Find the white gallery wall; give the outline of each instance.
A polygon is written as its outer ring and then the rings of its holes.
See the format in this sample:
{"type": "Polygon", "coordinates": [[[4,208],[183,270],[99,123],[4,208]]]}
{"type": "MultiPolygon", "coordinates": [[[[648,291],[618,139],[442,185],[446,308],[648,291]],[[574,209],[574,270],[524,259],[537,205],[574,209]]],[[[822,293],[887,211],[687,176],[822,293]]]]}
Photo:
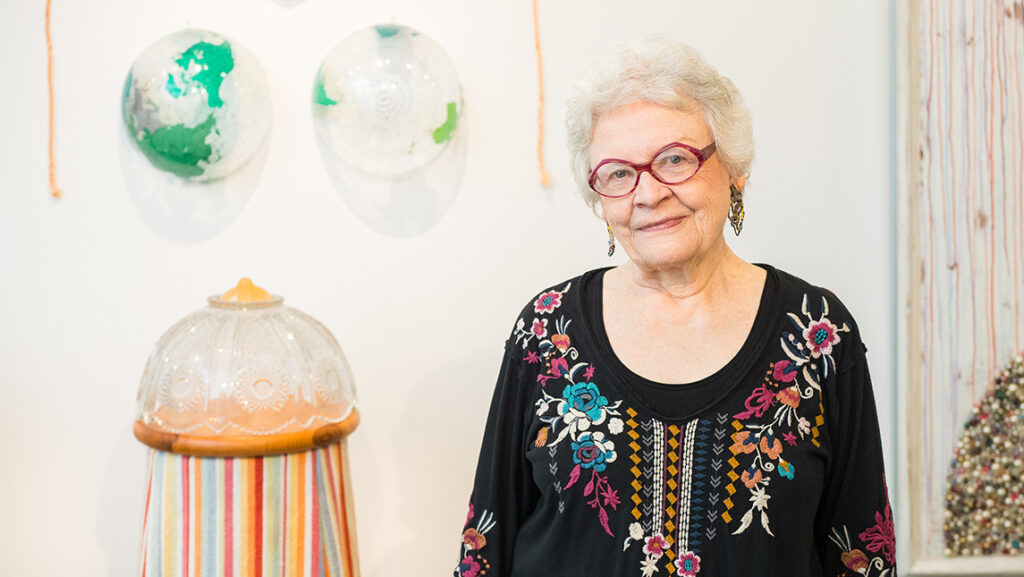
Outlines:
{"type": "Polygon", "coordinates": [[[6,55],[0,95],[0,492],[0,575],[130,575],[135,571],[142,516],[146,450],[131,434],[136,388],[150,348],[167,328],[245,275],[320,320],[337,335],[356,375],[362,422],[349,444],[363,575],[448,575],[455,562],[476,456],[504,340],[520,309],[537,290],[606,263],[605,229],[575,195],[565,150],[564,104],[571,87],[593,60],[617,44],[656,32],[687,41],[735,81],[753,111],[757,150],[746,201],[747,219],[741,238],[726,237],[743,259],[771,264],[835,291],[858,319],[868,346],[890,471],[894,470],[894,129],[892,9],[888,2],[732,1],[539,1],[546,98],[546,152],[552,186],[541,188],[536,159],[537,74],[530,1],[278,0],[53,2],[58,178],[66,198],[51,200],[47,184],[47,103],[44,1],[4,0],[0,12],[0,54],[6,55]],[[126,72],[137,54],[159,37],[188,25],[216,30],[249,47],[267,73],[273,100],[272,127],[250,201],[236,221],[213,239],[197,244],[170,243],[143,224],[130,201],[121,146],[120,96],[126,72]],[[339,39],[364,27],[386,21],[413,26],[443,46],[460,74],[464,95],[465,170],[453,202],[423,233],[400,237],[368,224],[340,198],[317,143],[310,108],[312,81],[321,59],[339,39]]]}

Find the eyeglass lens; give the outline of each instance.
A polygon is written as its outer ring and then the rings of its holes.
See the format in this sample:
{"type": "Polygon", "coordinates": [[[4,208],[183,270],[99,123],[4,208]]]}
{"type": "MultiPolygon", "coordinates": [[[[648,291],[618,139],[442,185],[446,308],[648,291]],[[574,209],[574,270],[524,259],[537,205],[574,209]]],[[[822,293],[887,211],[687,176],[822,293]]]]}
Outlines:
{"type": "MultiPolygon", "coordinates": [[[[651,171],[656,178],[667,184],[678,184],[688,179],[697,171],[700,163],[698,157],[691,151],[680,146],[676,146],[663,151],[651,162],[651,171]]],[[[631,164],[613,162],[604,164],[596,171],[593,185],[598,192],[610,196],[617,196],[627,194],[638,184],[638,172],[631,164]]]]}

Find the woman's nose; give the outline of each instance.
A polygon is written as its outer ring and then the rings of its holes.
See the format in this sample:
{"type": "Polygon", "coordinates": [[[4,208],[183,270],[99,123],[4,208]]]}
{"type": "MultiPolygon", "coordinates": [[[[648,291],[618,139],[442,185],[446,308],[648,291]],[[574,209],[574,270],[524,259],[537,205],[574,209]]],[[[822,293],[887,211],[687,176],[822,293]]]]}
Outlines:
{"type": "Polygon", "coordinates": [[[666,185],[657,180],[649,170],[641,173],[633,196],[634,204],[652,206],[657,204],[662,198],[671,193],[671,189],[666,185]]]}

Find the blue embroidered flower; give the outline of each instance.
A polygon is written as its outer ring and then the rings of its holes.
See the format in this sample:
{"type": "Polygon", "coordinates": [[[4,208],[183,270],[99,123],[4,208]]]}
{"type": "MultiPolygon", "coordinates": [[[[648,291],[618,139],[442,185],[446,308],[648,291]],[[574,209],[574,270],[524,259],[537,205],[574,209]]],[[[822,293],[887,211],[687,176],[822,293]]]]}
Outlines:
{"type": "Polygon", "coordinates": [[[578,416],[585,416],[589,421],[599,422],[603,420],[604,408],[608,403],[607,397],[602,396],[597,386],[593,383],[586,382],[567,385],[563,392],[564,402],[560,404],[559,409],[560,414],[564,415],[570,412],[580,413],[578,416]]]}
{"type": "Polygon", "coordinates": [[[602,432],[593,433],[585,433],[580,436],[578,442],[572,442],[571,446],[573,453],[573,462],[587,469],[592,469],[597,472],[604,471],[607,463],[613,462],[617,456],[614,450],[614,442],[605,438],[602,432]]]}
{"type": "Polygon", "coordinates": [[[780,459],[778,466],[778,471],[781,476],[790,480],[794,479],[795,470],[794,466],[790,462],[780,459]]]}

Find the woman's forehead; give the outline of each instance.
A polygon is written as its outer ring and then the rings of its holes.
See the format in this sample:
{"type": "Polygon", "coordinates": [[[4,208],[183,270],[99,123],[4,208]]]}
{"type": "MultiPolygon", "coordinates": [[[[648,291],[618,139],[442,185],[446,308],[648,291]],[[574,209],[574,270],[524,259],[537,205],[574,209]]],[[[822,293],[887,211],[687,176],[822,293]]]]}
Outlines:
{"type": "Polygon", "coordinates": [[[591,161],[612,157],[638,162],[645,162],[660,149],[670,142],[681,142],[700,148],[710,143],[710,131],[699,111],[684,111],[648,102],[637,102],[620,106],[601,115],[595,119],[590,148],[591,161]]]}

